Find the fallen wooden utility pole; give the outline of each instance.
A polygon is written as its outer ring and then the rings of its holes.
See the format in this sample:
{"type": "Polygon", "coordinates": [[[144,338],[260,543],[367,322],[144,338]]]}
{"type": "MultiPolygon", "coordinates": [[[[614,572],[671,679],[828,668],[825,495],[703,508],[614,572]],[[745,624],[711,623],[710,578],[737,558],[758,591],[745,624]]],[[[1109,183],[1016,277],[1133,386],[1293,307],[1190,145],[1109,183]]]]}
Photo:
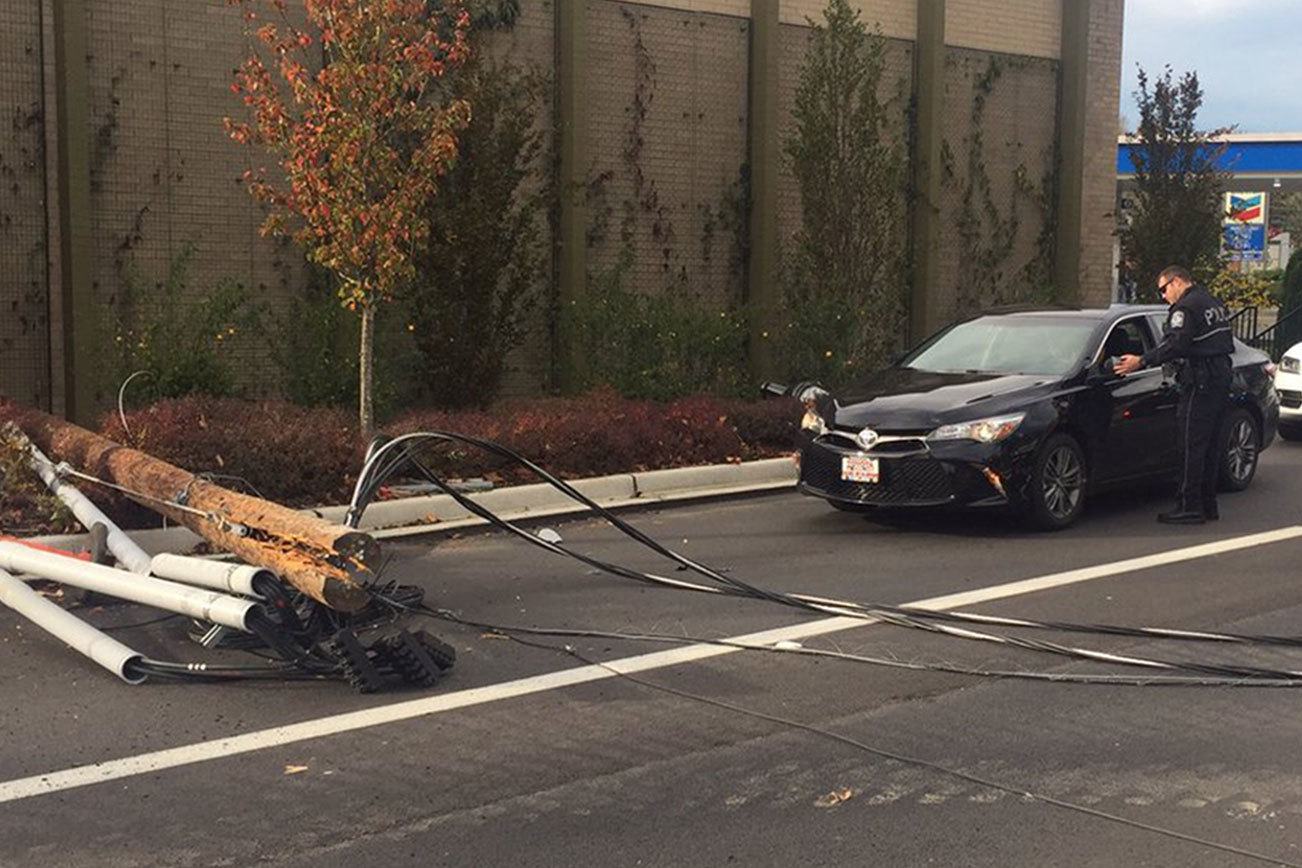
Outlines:
{"type": "Polygon", "coordinates": [[[233,553],[248,563],[274,571],[308,596],[337,610],[349,612],[362,608],[369,600],[368,586],[374,575],[373,565],[379,562],[378,544],[370,536],[258,498],[234,492],[135,449],[129,448],[61,419],[35,410],[22,410],[13,420],[39,448],[54,460],[88,476],[116,486],[135,501],[192,530],[215,547],[233,553]]]}

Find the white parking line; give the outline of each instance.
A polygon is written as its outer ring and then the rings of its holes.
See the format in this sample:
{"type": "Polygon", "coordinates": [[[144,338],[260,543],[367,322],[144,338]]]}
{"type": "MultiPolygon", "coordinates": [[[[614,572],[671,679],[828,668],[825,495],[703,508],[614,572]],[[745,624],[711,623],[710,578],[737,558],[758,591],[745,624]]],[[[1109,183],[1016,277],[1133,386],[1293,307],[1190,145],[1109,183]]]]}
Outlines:
{"type": "MultiPolygon", "coordinates": [[[[588,665],[502,683],[324,717],[293,724],[17,779],[0,783],[0,804],[304,741],[615,677],[617,673],[636,673],[728,655],[741,649],[700,644],[617,659],[602,666],[588,665]]],[[[1031,593],[1302,537],[1302,526],[1295,526],[977,589],[916,601],[906,605],[938,611],[1031,593]]],[[[753,644],[805,639],[872,623],[858,618],[835,617],[734,637],[730,641],[753,644]]]]}

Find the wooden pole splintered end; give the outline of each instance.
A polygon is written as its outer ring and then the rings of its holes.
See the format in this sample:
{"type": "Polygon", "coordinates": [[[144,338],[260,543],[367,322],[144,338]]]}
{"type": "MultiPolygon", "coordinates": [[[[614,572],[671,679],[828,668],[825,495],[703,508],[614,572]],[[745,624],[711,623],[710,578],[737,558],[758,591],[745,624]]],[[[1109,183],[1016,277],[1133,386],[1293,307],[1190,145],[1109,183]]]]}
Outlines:
{"type": "Polygon", "coordinates": [[[367,588],[374,575],[374,565],[379,563],[379,546],[371,536],[249,495],[231,491],[154,457],[37,410],[22,410],[15,421],[33,442],[53,460],[136,493],[132,499],[195,532],[212,545],[277,574],[314,600],[345,613],[360,610],[370,600],[367,588]]]}

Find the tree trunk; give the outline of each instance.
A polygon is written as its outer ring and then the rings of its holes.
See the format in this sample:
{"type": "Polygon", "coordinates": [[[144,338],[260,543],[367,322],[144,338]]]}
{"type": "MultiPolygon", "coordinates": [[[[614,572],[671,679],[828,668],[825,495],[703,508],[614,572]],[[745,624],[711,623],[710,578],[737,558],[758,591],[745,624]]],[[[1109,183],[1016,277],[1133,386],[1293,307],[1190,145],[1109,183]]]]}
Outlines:
{"type": "Polygon", "coordinates": [[[374,379],[374,322],[375,310],[372,304],[367,303],[362,306],[361,332],[359,350],[359,426],[363,436],[369,439],[374,432],[374,403],[373,399],[374,379]]]}

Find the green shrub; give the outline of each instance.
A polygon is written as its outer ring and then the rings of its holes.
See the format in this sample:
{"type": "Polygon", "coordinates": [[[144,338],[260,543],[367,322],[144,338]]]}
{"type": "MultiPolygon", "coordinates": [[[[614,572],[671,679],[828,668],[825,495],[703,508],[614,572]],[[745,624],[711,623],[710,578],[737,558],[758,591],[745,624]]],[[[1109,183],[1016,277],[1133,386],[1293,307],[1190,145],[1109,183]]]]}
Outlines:
{"type": "Polygon", "coordinates": [[[588,300],[573,313],[574,337],[586,359],[584,389],[606,384],[625,397],[658,400],[669,400],[690,394],[737,395],[747,393],[746,352],[746,322],[727,306],[711,306],[682,287],[671,287],[657,297],[625,289],[624,280],[629,261],[594,278],[590,283],[588,300]]]}
{"type": "Polygon", "coordinates": [[[218,280],[210,289],[198,294],[189,289],[189,270],[194,248],[188,247],[172,260],[166,278],[151,285],[133,269],[126,271],[117,308],[116,363],[111,373],[119,384],[136,371],[147,371],[149,376],[135,379],[128,394],[133,404],[192,394],[230,396],[239,390],[231,359],[233,345],[240,344],[259,322],[259,311],[246,287],[229,279],[218,280]]]}
{"type": "Polygon", "coordinates": [[[905,285],[907,157],[893,126],[904,110],[878,97],[885,72],[885,39],[865,26],[858,11],[845,0],[829,0],[822,23],[815,23],[798,81],[792,115],[793,131],[784,145],[785,157],[800,189],[801,222],[784,269],[785,326],[777,337],[780,371],[790,379],[820,379],[835,386],[881,364],[898,344],[906,313],[902,289],[905,285]]]}
{"type": "Polygon", "coordinates": [[[1210,291],[1233,310],[1255,307],[1269,306],[1275,303],[1277,287],[1277,282],[1271,278],[1269,273],[1262,271],[1237,271],[1226,269],[1218,273],[1211,282],[1210,291]]]}
{"type": "Polygon", "coordinates": [[[546,269],[545,208],[551,188],[543,181],[544,131],[536,122],[539,108],[547,99],[547,81],[540,75],[512,64],[476,56],[451,79],[450,96],[468,101],[473,108],[470,124],[458,134],[458,158],[428,208],[431,230],[427,248],[418,260],[418,277],[407,294],[424,395],[438,406],[486,405],[495,397],[505,372],[507,356],[524,335],[524,319],[537,300],[546,269]]]}
{"type": "Polygon", "coordinates": [[[1284,273],[1284,269],[1265,269],[1259,272],[1270,285],[1269,290],[1270,296],[1266,304],[1272,306],[1278,306],[1281,300],[1282,284],[1284,273]]]}
{"type": "Polygon", "coordinates": [[[1280,305],[1281,315],[1302,307],[1302,252],[1292,256],[1280,282],[1280,305]]]}
{"type": "Polygon", "coordinates": [[[844,386],[881,367],[892,352],[903,345],[903,321],[892,317],[885,320],[860,298],[857,304],[849,304],[841,298],[812,295],[801,303],[789,306],[784,331],[777,336],[782,375],[789,381],[813,380],[831,387],[844,386]]]}
{"type": "MultiPolygon", "coordinates": [[[[281,393],[292,402],[304,406],[356,406],[359,397],[357,315],[347,310],[336,289],[334,279],[325,271],[311,266],[307,284],[282,312],[269,316],[270,327],[265,331],[269,350],[281,374],[281,393]]],[[[382,418],[411,401],[419,388],[419,380],[411,374],[418,367],[411,339],[412,325],[403,302],[380,306],[376,311],[376,338],[374,399],[377,418],[382,418]]]]}
{"type": "Polygon", "coordinates": [[[1276,344],[1283,350],[1302,340],[1302,254],[1293,254],[1281,282],[1279,311],[1281,319],[1293,314],[1291,318],[1284,321],[1280,329],[1276,344]]]}

